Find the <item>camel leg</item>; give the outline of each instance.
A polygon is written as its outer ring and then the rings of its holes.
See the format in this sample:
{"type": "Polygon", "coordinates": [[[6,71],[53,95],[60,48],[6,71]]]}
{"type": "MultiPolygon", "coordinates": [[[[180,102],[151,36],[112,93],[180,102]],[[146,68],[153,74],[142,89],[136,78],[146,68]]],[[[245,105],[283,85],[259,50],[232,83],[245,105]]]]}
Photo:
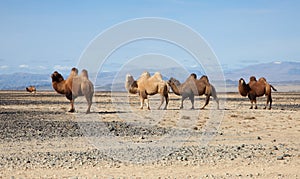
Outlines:
{"type": "Polygon", "coordinates": [[[72,99],[71,101],[70,99],[71,109],[67,112],[71,112],[71,113],[75,112],[74,103],[74,99],[72,99]]]}
{"type": "Polygon", "coordinates": [[[217,96],[215,94],[213,97],[217,104],[217,109],[219,109],[219,100],[217,96]]]}
{"type": "Polygon", "coordinates": [[[188,96],[185,95],[181,96],[181,100],[180,109],[183,109],[183,102],[187,97],[188,96]]]}
{"type": "Polygon", "coordinates": [[[270,93],[269,98],[270,106],[269,107],[269,111],[272,107],[272,98],[270,93]]]}
{"type": "Polygon", "coordinates": [[[167,93],[165,96],[165,99],[166,103],[164,109],[165,110],[166,110],[169,102],[169,97],[167,93]]]}
{"type": "Polygon", "coordinates": [[[253,104],[254,100],[250,100],[251,102],[251,107],[248,109],[253,109],[253,104]]]}
{"type": "Polygon", "coordinates": [[[141,104],[140,109],[143,109],[145,98],[147,101],[147,103],[146,104],[148,109],[150,110],[149,103],[149,99],[148,101],[147,94],[145,92],[141,92],[140,95],[140,100],[141,104]]]}
{"type": "Polygon", "coordinates": [[[148,110],[150,110],[149,100],[150,99],[146,98],[146,105],[148,110]]]}
{"type": "Polygon", "coordinates": [[[182,96],[181,101],[180,109],[183,109],[183,102],[186,98],[186,96],[182,96]]]}
{"type": "Polygon", "coordinates": [[[255,105],[255,109],[258,109],[257,104],[256,98],[254,101],[255,105]]]}
{"type": "Polygon", "coordinates": [[[267,98],[265,106],[263,109],[266,109],[269,103],[269,95],[267,95],[266,98],[267,98]]]}
{"type": "Polygon", "coordinates": [[[144,104],[144,100],[146,100],[142,97],[140,97],[140,109],[143,109],[144,104]]]}
{"type": "Polygon", "coordinates": [[[212,90],[211,95],[213,97],[217,104],[217,109],[219,109],[219,100],[217,96],[217,94],[215,89],[212,85],[212,89],[211,87],[212,90]]]}
{"type": "Polygon", "coordinates": [[[92,96],[85,95],[88,105],[87,111],[86,112],[87,114],[90,113],[90,109],[92,104],[92,96]]]}
{"type": "Polygon", "coordinates": [[[207,107],[208,103],[209,105],[210,95],[206,95],[206,98],[204,106],[201,108],[199,109],[204,109],[206,105],[207,107]]]}
{"type": "Polygon", "coordinates": [[[194,95],[192,95],[189,97],[192,105],[191,109],[194,109],[194,95]]]}
{"type": "Polygon", "coordinates": [[[159,110],[164,102],[164,97],[165,96],[161,95],[161,102],[158,108],[158,110],[159,110]]]}
{"type": "Polygon", "coordinates": [[[251,101],[251,105],[250,109],[253,109],[253,103],[255,103],[255,109],[257,109],[256,98],[256,96],[252,94],[249,94],[248,97],[250,100],[251,101]]]}

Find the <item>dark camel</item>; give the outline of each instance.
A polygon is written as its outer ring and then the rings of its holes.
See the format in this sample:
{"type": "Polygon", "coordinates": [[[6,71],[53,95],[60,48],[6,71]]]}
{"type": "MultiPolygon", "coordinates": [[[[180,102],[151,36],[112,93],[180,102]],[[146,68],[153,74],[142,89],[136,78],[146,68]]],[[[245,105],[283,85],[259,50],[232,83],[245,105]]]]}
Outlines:
{"type": "Polygon", "coordinates": [[[239,81],[238,89],[240,94],[243,96],[248,96],[249,100],[250,98],[251,105],[250,109],[253,109],[253,104],[254,102],[255,106],[254,108],[257,109],[257,102],[256,98],[259,97],[264,96],[264,94],[267,98],[267,100],[264,108],[265,110],[270,102],[269,109],[273,108],[272,107],[272,101],[271,92],[272,90],[277,91],[273,86],[268,83],[264,77],[261,77],[257,82],[256,77],[252,76],[251,76],[248,84],[247,85],[245,81],[242,77],[239,81]]]}

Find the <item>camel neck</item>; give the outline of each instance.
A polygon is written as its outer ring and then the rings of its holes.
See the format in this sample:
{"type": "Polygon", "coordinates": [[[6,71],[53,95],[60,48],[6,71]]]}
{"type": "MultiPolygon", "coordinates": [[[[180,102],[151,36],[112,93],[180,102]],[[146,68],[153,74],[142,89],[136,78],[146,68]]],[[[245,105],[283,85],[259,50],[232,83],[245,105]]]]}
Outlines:
{"type": "Polygon", "coordinates": [[[177,86],[173,84],[174,85],[170,85],[172,89],[173,92],[177,95],[181,95],[181,90],[180,89],[181,85],[179,86],[177,86]]]}
{"type": "Polygon", "coordinates": [[[57,92],[61,94],[65,94],[66,89],[65,91],[65,84],[64,86],[65,82],[65,79],[64,81],[58,82],[53,82],[52,85],[56,92],[57,92]]]}

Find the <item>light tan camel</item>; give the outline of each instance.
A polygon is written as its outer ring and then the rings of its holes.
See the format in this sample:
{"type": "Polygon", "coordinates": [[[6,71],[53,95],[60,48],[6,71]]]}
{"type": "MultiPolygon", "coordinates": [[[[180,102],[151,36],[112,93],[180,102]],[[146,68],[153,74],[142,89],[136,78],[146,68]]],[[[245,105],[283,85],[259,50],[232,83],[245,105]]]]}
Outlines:
{"type": "Polygon", "coordinates": [[[75,99],[79,96],[85,96],[86,99],[88,104],[88,108],[86,112],[86,113],[90,113],[90,109],[92,104],[92,99],[94,92],[94,87],[92,83],[88,78],[88,73],[86,70],[82,70],[82,71],[79,77],[78,74],[78,69],[74,68],[72,68],[71,72],[68,78],[65,81],[62,75],[56,71],[51,75],[52,81],[52,85],[56,92],[60,93],[61,94],[65,94],[66,98],[70,100],[71,106],[71,110],[70,108],[69,112],[75,112],[74,103],[75,99]]]}
{"type": "Polygon", "coordinates": [[[264,77],[259,78],[258,82],[256,79],[256,77],[252,76],[251,76],[248,84],[247,85],[245,81],[242,77],[239,81],[238,89],[240,94],[243,96],[248,96],[249,100],[250,98],[251,105],[250,109],[253,109],[253,103],[255,103],[255,109],[257,109],[257,104],[256,97],[260,97],[265,95],[267,98],[266,104],[264,108],[265,110],[270,102],[269,110],[270,109],[272,108],[272,101],[271,92],[272,90],[277,91],[273,86],[268,83],[264,77]]]}
{"type": "Polygon", "coordinates": [[[209,83],[208,77],[204,75],[198,80],[196,74],[192,73],[185,81],[185,82],[181,84],[178,80],[174,78],[170,78],[168,82],[172,90],[176,95],[181,96],[182,96],[180,109],[184,108],[183,107],[183,101],[187,98],[189,98],[192,104],[192,108],[190,109],[194,109],[194,95],[201,96],[204,94],[206,95],[206,98],[204,106],[200,109],[204,109],[206,105],[208,105],[211,96],[214,98],[217,104],[217,108],[219,109],[219,100],[215,89],[214,86],[209,83]]]}
{"type": "Polygon", "coordinates": [[[167,106],[169,101],[168,90],[169,92],[168,84],[164,81],[162,79],[162,75],[158,72],[157,72],[152,76],[150,76],[149,72],[143,72],[139,78],[138,80],[134,80],[133,76],[129,74],[126,75],[126,78],[125,87],[129,93],[133,94],[137,94],[138,92],[140,99],[140,105],[141,103],[140,109],[143,109],[145,99],[147,101],[146,104],[147,108],[150,110],[148,95],[152,95],[159,94],[161,95],[161,103],[158,108],[159,109],[160,109],[165,99],[166,103],[164,109],[167,109],[167,106]]]}

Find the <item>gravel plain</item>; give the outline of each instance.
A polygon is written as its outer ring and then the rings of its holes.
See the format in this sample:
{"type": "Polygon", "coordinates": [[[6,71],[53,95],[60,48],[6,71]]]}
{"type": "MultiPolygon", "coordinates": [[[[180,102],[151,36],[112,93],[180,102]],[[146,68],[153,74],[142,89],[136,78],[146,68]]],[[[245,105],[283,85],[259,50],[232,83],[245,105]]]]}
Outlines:
{"type": "Polygon", "coordinates": [[[272,110],[263,110],[264,98],[259,98],[259,110],[249,110],[250,102],[236,93],[218,94],[221,101],[221,110],[216,110],[215,101],[211,101],[206,110],[199,110],[200,105],[204,103],[204,97],[197,98],[196,105],[196,110],[190,110],[190,102],[185,100],[184,109],[179,110],[180,98],[172,94],[168,110],[158,110],[154,109],[159,104],[159,96],[150,96],[150,103],[152,110],[140,110],[137,96],[129,96],[125,93],[96,92],[91,114],[85,114],[86,104],[83,98],[77,99],[75,105],[77,111],[73,114],[67,113],[69,102],[62,96],[53,92],[44,91],[33,94],[21,91],[0,91],[0,178],[300,178],[299,168],[300,164],[300,93],[274,93],[273,98],[274,104],[272,110]]]}

